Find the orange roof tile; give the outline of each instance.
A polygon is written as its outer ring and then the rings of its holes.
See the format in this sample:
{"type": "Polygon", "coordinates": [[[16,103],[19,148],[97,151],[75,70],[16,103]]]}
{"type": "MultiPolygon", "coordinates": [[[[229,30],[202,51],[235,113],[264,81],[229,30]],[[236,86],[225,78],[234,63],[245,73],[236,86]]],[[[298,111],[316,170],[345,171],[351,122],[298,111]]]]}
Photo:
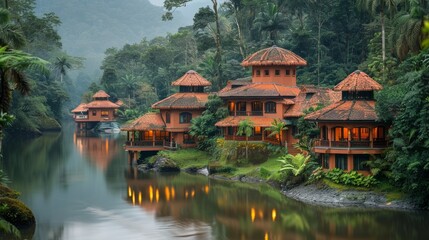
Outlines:
{"type": "Polygon", "coordinates": [[[375,109],[375,100],[362,101],[364,100],[358,100],[356,101],[340,101],[333,104],[329,106],[315,112],[311,113],[305,117],[306,120],[319,121],[377,121],[378,119],[375,109]]]}
{"type": "Polygon", "coordinates": [[[81,104],[76,107],[76,108],[71,111],[72,113],[87,112],[88,110],[89,109],[85,106],[88,104],[84,103],[81,103],[81,104]]]}
{"type": "Polygon", "coordinates": [[[367,91],[380,90],[383,88],[380,84],[370,77],[364,72],[358,70],[347,76],[347,77],[334,87],[334,90],[339,91],[367,91]]]}
{"type": "Polygon", "coordinates": [[[203,93],[188,92],[184,93],[176,93],[164,99],[157,102],[152,105],[152,108],[157,109],[200,109],[205,108],[205,104],[207,103],[209,94],[207,93],[203,93]]]}
{"type": "Polygon", "coordinates": [[[120,106],[108,100],[95,100],[91,102],[86,104],[86,106],[88,109],[93,108],[119,108],[120,106]]]}
{"type": "Polygon", "coordinates": [[[302,58],[291,51],[276,46],[272,46],[272,47],[261,50],[251,55],[244,59],[241,65],[245,67],[250,66],[260,66],[275,65],[298,66],[303,66],[307,65],[307,61],[302,58]]]}
{"type": "Polygon", "coordinates": [[[117,104],[119,106],[123,106],[124,104],[125,103],[121,100],[119,100],[114,103],[117,104]]]}
{"type": "Polygon", "coordinates": [[[317,88],[313,86],[304,86],[298,96],[294,100],[294,104],[285,112],[284,116],[285,118],[292,117],[300,117],[304,115],[304,111],[311,107],[315,107],[319,104],[326,105],[339,101],[341,98],[341,93],[333,91],[329,89],[323,88],[317,88]]]}
{"type": "Polygon", "coordinates": [[[190,70],[186,73],[180,78],[173,82],[172,83],[171,85],[174,86],[211,86],[212,84],[206,79],[196,72],[192,70],[190,70]]]}
{"type": "Polygon", "coordinates": [[[298,95],[300,91],[299,87],[294,87],[286,86],[276,83],[253,83],[251,84],[242,86],[242,87],[233,88],[227,91],[221,92],[219,94],[220,97],[294,97],[298,95]]]}
{"type": "Polygon", "coordinates": [[[100,90],[93,95],[94,100],[96,98],[107,98],[111,96],[109,95],[105,92],[106,91],[101,90],[100,90]]]}
{"type": "MultiPolygon", "coordinates": [[[[258,127],[270,127],[272,122],[277,118],[264,117],[262,116],[229,116],[224,119],[219,121],[215,124],[215,126],[220,127],[227,127],[238,126],[239,122],[248,118],[253,122],[253,126],[258,127]]],[[[277,119],[278,121],[282,121],[281,119],[277,119]]]]}
{"type": "Polygon", "coordinates": [[[121,128],[122,131],[134,131],[153,130],[164,130],[165,128],[165,124],[162,118],[160,113],[155,113],[151,112],[143,115],[138,118],[130,123],[123,125],[121,128]]]}

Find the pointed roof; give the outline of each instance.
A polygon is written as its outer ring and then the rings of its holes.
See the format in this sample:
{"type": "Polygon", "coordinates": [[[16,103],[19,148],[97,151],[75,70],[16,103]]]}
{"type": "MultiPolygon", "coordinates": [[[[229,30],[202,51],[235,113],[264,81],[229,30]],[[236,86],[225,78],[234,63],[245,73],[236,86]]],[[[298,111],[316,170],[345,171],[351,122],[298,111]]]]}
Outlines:
{"type": "Polygon", "coordinates": [[[222,91],[217,94],[221,97],[294,97],[298,95],[300,91],[299,87],[295,87],[285,86],[280,84],[274,83],[255,83],[246,85],[228,90],[222,91]]]}
{"type": "Polygon", "coordinates": [[[180,78],[173,82],[172,83],[171,85],[174,86],[210,86],[212,85],[210,82],[195,71],[194,70],[190,70],[186,73],[180,78]]]}
{"type": "Polygon", "coordinates": [[[366,74],[366,73],[359,70],[356,70],[334,87],[335,92],[336,91],[366,91],[381,90],[383,87],[377,82],[366,74]]]}
{"type": "Polygon", "coordinates": [[[86,104],[86,108],[90,109],[91,108],[120,108],[120,106],[108,100],[95,100],[91,102],[86,104]]]}
{"type": "Polygon", "coordinates": [[[377,121],[378,119],[375,109],[375,100],[369,100],[367,101],[340,101],[333,104],[329,106],[315,112],[308,114],[305,118],[305,120],[316,121],[377,121]]]}
{"type": "Polygon", "coordinates": [[[76,108],[71,111],[72,113],[87,112],[88,110],[87,106],[86,105],[88,104],[84,103],[81,103],[81,104],[76,107],[76,108]]]}
{"type": "Polygon", "coordinates": [[[93,95],[94,100],[96,98],[107,98],[111,96],[109,95],[105,92],[106,91],[101,90],[100,90],[93,95]]]}
{"type": "Polygon", "coordinates": [[[165,128],[165,124],[162,118],[160,113],[149,112],[141,116],[135,120],[130,123],[123,125],[121,128],[122,131],[131,131],[140,130],[138,131],[145,130],[164,130],[165,128]]]}
{"type": "Polygon", "coordinates": [[[274,65],[295,66],[303,66],[307,65],[307,61],[302,58],[291,51],[286,49],[281,48],[274,45],[269,48],[263,49],[251,55],[244,59],[241,65],[245,67],[252,66],[265,66],[274,65]]]}
{"type": "Polygon", "coordinates": [[[205,107],[206,102],[207,104],[209,94],[207,93],[206,93],[184,92],[186,93],[176,93],[168,97],[157,102],[152,105],[152,108],[157,109],[204,109],[205,107]]]}

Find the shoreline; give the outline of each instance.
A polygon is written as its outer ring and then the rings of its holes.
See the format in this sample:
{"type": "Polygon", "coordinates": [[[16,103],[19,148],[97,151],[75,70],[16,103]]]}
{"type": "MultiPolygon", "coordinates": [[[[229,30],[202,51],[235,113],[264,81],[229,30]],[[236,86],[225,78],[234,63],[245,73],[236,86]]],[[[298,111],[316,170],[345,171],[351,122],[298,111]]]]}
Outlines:
{"type": "Polygon", "coordinates": [[[315,184],[311,184],[307,185],[303,184],[289,188],[278,186],[272,182],[270,182],[260,178],[245,176],[237,176],[231,178],[216,174],[207,176],[211,178],[228,181],[239,181],[245,183],[265,183],[276,189],[285,196],[291,199],[307,204],[318,206],[340,208],[362,208],[385,209],[392,210],[415,211],[423,210],[410,201],[405,199],[388,201],[385,194],[371,191],[347,190],[342,191],[326,186],[319,187],[315,184]]]}

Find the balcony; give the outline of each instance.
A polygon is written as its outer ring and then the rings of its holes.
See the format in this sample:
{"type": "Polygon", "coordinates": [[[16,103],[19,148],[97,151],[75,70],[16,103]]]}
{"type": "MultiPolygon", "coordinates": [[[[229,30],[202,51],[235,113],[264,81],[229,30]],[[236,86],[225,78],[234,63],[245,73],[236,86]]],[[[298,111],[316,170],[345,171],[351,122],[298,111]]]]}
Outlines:
{"type": "Polygon", "coordinates": [[[88,119],[88,115],[75,115],[75,119],[80,120],[84,119],[88,119]]]}
{"type": "Polygon", "coordinates": [[[340,141],[332,141],[319,139],[315,141],[314,147],[317,148],[341,148],[362,149],[371,149],[376,148],[380,149],[385,148],[389,145],[388,144],[387,140],[377,140],[379,139],[372,141],[346,141],[348,140],[340,141]]]}
{"type": "MultiPolygon", "coordinates": [[[[246,141],[246,137],[244,136],[228,135],[224,136],[225,140],[231,140],[242,141],[246,141]]],[[[248,141],[262,141],[262,135],[255,135],[257,136],[252,136],[248,137],[248,141]]]]}

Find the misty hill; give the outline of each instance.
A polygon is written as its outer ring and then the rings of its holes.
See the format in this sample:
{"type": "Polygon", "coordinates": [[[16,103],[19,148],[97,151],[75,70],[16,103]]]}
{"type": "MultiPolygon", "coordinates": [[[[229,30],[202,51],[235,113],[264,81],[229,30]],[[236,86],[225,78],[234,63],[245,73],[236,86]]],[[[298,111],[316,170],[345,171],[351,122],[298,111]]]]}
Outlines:
{"type": "Polygon", "coordinates": [[[126,0],[122,1],[114,0],[36,0],[36,13],[39,15],[49,12],[54,12],[60,17],[62,24],[58,30],[62,38],[63,48],[71,55],[85,57],[87,69],[91,72],[97,70],[104,56],[104,52],[107,48],[114,47],[121,47],[125,44],[139,42],[144,38],[150,39],[157,36],[164,36],[168,32],[176,32],[179,27],[192,24],[192,20],[193,14],[189,16],[189,7],[184,15],[177,11],[174,21],[164,22],[160,19],[163,13],[163,8],[159,6],[154,6],[147,0],[126,0]]]}

